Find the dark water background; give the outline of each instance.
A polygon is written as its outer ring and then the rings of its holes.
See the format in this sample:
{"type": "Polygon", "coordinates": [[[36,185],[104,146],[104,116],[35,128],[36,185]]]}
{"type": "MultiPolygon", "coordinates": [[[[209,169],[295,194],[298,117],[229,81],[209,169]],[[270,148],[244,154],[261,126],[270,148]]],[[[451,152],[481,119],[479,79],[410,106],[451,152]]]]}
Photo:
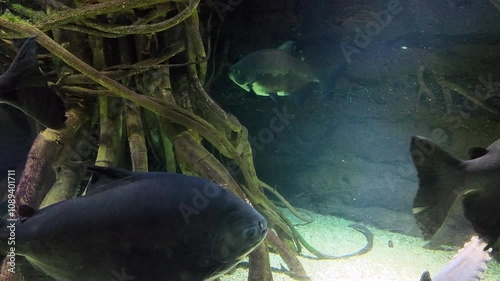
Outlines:
{"type": "Polygon", "coordinates": [[[458,157],[464,158],[470,146],[487,146],[500,137],[498,116],[476,106],[456,92],[452,92],[452,106],[449,113],[444,100],[443,88],[437,83],[435,72],[497,109],[500,84],[499,66],[500,48],[500,13],[489,1],[423,1],[283,1],[253,2],[243,1],[223,18],[219,42],[230,42],[226,58],[219,51],[217,59],[231,64],[251,52],[265,48],[274,48],[288,40],[294,40],[308,63],[315,67],[326,67],[343,62],[348,62],[348,69],[345,75],[339,78],[333,98],[327,100],[315,94],[298,107],[291,99],[281,98],[279,104],[266,97],[253,98],[227,78],[227,69],[223,70],[210,92],[224,108],[236,116],[249,130],[250,137],[254,140],[254,156],[259,177],[276,188],[293,204],[324,214],[334,214],[412,235],[420,235],[411,216],[411,208],[418,185],[415,171],[409,157],[409,138],[413,135],[420,135],[430,138],[458,157]],[[417,112],[418,72],[421,65],[425,65],[424,80],[436,98],[430,101],[425,95],[420,98],[417,112]],[[285,111],[294,117],[284,123],[284,129],[272,131],[270,123],[285,111]]]}

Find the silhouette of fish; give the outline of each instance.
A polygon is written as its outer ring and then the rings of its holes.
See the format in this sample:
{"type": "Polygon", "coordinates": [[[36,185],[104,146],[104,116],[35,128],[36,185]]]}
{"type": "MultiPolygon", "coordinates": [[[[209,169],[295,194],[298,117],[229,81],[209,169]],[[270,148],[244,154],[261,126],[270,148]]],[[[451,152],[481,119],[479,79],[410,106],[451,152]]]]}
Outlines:
{"type": "Polygon", "coordinates": [[[92,181],[87,190],[88,195],[64,201],[36,211],[26,206],[19,206],[20,220],[13,223],[5,220],[0,231],[0,253],[6,254],[8,260],[11,246],[7,245],[9,230],[15,228],[15,253],[26,258],[36,268],[59,281],[104,281],[122,278],[117,280],[195,281],[212,280],[227,272],[262,242],[267,233],[267,222],[256,210],[227,190],[213,183],[196,177],[160,172],[140,173],[114,168],[90,167],[93,174],[92,181]]]}
{"type": "Polygon", "coordinates": [[[17,108],[39,122],[46,127],[53,129],[60,129],[64,128],[66,119],[64,104],[60,97],[49,89],[46,80],[38,68],[37,53],[37,44],[34,36],[27,39],[21,47],[9,68],[0,77],[0,103],[5,103],[17,108]]]}
{"type": "Polygon", "coordinates": [[[486,263],[491,259],[490,255],[491,249],[487,251],[484,250],[486,243],[481,239],[475,236],[466,244],[465,244],[463,248],[459,250],[452,260],[436,274],[434,278],[431,278],[430,273],[427,271],[422,274],[420,281],[462,281],[481,280],[481,275],[486,269],[486,263]]]}
{"type": "MultiPolygon", "coordinates": [[[[460,160],[454,157],[431,141],[422,137],[414,136],[411,140],[410,150],[414,164],[418,172],[419,184],[419,189],[415,198],[413,208],[413,213],[425,239],[429,239],[442,228],[443,223],[447,217],[465,216],[479,236],[487,242],[489,247],[496,242],[500,233],[500,209],[497,205],[500,199],[500,139],[486,148],[473,148],[469,150],[470,160],[460,160]]],[[[454,219],[455,222],[462,219],[454,219]]]]}
{"type": "Polygon", "coordinates": [[[475,189],[465,192],[463,202],[465,216],[471,223],[475,231],[479,236],[484,238],[489,244],[485,248],[490,248],[497,242],[500,235],[500,208],[499,204],[500,200],[500,183],[498,183],[490,189],[484,190],[475,189]]]}
{"type": "Polygon", "coordinates": [[[260,96],[269,96],[276,102],[278,96],[292,96],[299,101],[312,93],[319,86],[324,95],[329,95],[333,89],[335,81],[339,75],[343,73],[347,68],[347,64],[341,64],[323,72],[316,70],[303,61],[295,57],[290,53],[293,48],[293,42],[289,41],[277,49],[265,49],[254,52],[246,56],[232,66],[229,71],[229,76],[232,81],[248,92],[260,96]]]}

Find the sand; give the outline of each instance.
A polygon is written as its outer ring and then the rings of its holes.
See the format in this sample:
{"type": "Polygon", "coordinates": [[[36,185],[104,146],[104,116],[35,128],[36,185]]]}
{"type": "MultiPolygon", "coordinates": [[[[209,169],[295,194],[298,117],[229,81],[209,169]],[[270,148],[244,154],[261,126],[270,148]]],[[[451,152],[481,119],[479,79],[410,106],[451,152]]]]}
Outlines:
{"type": "MultiPolygon", "coordinates": [[[[309,277],[314,281],[339,280],[344,281],[419,281],[422,273],[427,269],[433,276],[452,259],[457,252],[428,250],[422,247],[425,243],[422,239],[381,230],[374,227],[368,226],[374,235],[374,242],[373,249],[368,253],[363,255],[345,259],[331,260],[313,260],[301,257],[300,259],[309,277]],[[392,241],[393,247],[389,247],[389,241],[392,241]]],[[[342,255],[355,252],[366,244],[364,235],[347,226],[353,222],[341,218],[316,214],[311,212],[306,213],[314,217],[314,223],[296,227],[308,242],[324,253],[332,255],[342,255]]],[[[500,267],[495,260],[491,260],[482,280],[487,281],[500,281],[500,267]]],[[[233,273],[221,278],[221,281],[247,280],[247,271],[243,269],[238,269],[233,273]]],[[[285,266],[280,257],[272,254],[271,258],[272,266],[278,268],[285,266]]],[[[280,273],[273,273],[274,281],[281,281],[296,280],[288,276],[280,273]]],[[[295,224],[304,223],[294,217],[287,211],[285,212],[295,224]]]]}

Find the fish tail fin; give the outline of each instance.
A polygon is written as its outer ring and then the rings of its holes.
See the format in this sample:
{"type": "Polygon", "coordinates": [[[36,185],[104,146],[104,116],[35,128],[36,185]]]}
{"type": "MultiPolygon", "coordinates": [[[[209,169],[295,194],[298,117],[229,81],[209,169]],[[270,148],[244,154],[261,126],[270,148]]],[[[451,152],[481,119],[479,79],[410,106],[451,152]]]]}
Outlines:
{"type": "Polygon", "coordinates": [[[460,175],[463,163],[442,149],[436,144],[426,138],[415,136],[411,138],[410,153],[418,174],[419,186],[413,205],[413,213],[425,239],[428,239],[434,235],[445,220],[449,210],[459,194],[462,185],[460,175]]]}
{"type": "Polygon", "coordinates": [[[320,83],[320,89],[324,97],[330,98],[332,97],[335,90],[337,79],[347,71],[348,63],[344,62],[331,67],[326,69],[320,83]]]}
{"type": "Polygon", "coordinates": [[[48,87],[47,81],[38,68],[37,53],[37,45],[34,35],[25,41],[8,70],[0,77],[0,101],[6,103],[19,109],[45,126],[54,129],[64,129],[66,120],[64,103],[61,98],[48,87]]]}

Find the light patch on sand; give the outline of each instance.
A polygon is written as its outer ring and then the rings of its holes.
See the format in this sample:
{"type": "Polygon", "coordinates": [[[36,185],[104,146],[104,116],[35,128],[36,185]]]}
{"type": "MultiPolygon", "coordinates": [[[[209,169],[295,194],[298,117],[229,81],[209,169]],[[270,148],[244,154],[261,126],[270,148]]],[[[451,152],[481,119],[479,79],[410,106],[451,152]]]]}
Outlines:
{"type": "MultiPolygon", "coordinates": [[[[422,239],[380,230],[374,227],[368,226],[374,235],[374,245],[372,251],[364,255],[338,260],[313,260],[304,258],[300,259],[309,277],[314,281],[329,281],[334,280],[351,281],[419,281],[422,273],[427,269],[433,276],[452,259],[456,252],[427,250],[422,247],[425,243],[422,239]],[[390,240],[393,244],[392,248],[388,246],[390,240]]],[[[296,227],[309,243],[322,252],[333,255],[342,255],[354,252],[364,246],[365,240],[364,235],[347,226],[354,222],[331,216],[325,216],[306,212],[315,218],[314,223],[296,227]]],[[[487,264],[488,268],[482,281],[500,281],[500,267],[496,261],[492,260],[487,264]]],[[[232,274],[222,277],[220,281],[239,281],[247,280],[247,270],[239,269],[232,274]]],[[[291,281],[295,280],[285,274],[273,273],[274,281],[291,281]]],[[[280,268],[285,265],[277,255],[271,255],[272,267],[280,268]]],[[[286,209],[285,212],[295,224],[304,223],[293,217],[286,209]]]]}

